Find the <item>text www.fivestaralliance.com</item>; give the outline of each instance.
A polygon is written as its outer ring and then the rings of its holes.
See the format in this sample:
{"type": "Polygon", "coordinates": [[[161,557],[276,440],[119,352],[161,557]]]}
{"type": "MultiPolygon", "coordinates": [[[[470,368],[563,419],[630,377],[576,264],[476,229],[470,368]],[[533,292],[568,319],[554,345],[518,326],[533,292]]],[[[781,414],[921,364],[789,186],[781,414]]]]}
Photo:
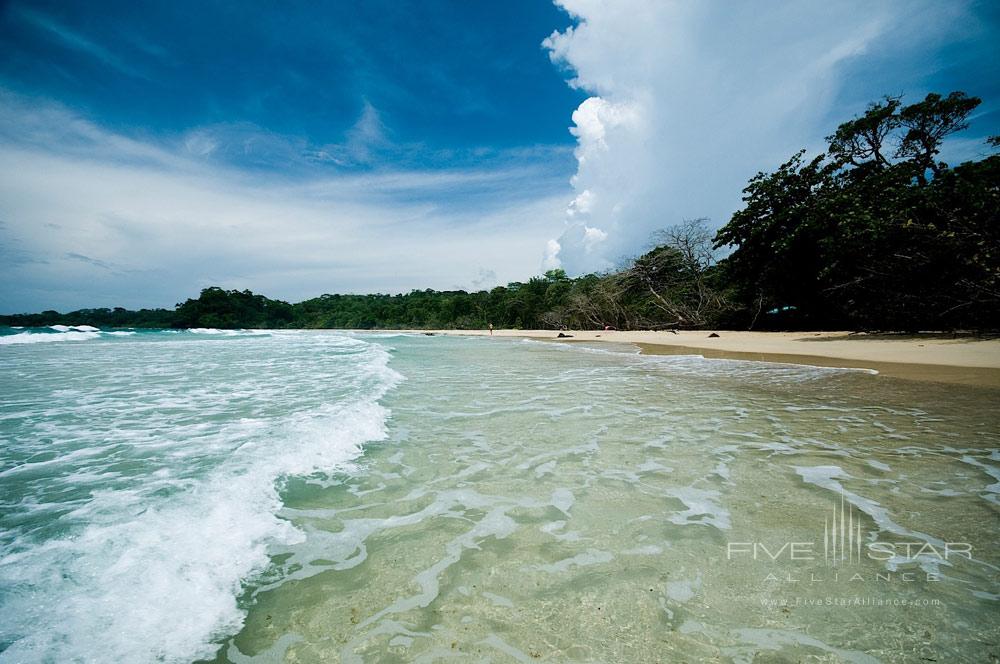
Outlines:
{"type": "Polygon", "coordinates": [[[915,599],[857,596],[800,597],[786,598],[761,598],[760,603],[765,608],[798,607],[885,607],[896,606],[919,607],[939,607],[943,605],[940,599],[915,599]]]}

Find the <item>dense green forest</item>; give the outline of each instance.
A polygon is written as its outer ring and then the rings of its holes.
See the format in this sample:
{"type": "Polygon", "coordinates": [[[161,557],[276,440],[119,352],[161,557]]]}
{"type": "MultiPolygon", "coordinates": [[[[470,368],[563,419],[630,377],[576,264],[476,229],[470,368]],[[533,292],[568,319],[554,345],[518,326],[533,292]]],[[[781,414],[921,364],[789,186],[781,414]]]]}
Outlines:
{"type": "Polygon", "coordinates": [[[652,238],[650,250],[614,271],[571,278],[559,269],[525,281],[478,292],[425,290],[395,295],[324,295],[294,305],[245,291],[210,288],[170,310],[87,309],[64,314],[53,311],[0,317],[0,324],[28,326],[86,324],[102,327],[329,328],[481,328],[486,327],[587,329],[610,325],[620,329],[704,328],[779,329],[997,329],[1000,323],[1000,156],[985,154],[1000,147],[1000,137],[993,137],[982,146],[983,158],[952,167],[938,159],[943,139],[966,128],[968,118],[981,100],[956,91],[947,96],[932,94],[911,106],[892,96],[870,105],[862,115],[840,125],[829,138],[828,152],[808,160],[801,150],[772,173],[757,173],[744,190],[744,206],[713,236],[703,218],[669,226],[652,238]]]}

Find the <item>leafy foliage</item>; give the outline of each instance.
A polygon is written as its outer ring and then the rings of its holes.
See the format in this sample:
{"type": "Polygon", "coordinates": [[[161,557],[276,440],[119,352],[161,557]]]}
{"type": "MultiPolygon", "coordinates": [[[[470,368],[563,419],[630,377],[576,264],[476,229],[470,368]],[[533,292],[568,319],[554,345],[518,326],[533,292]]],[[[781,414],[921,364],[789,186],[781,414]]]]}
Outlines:
{"type": "Polygon", "coordinates": [[[240,291],[226,291],[217,287],[202,289],[199,299],[189,299],[183,303],[177,305],[172,326],[186,328],[276,328],[287,327],[294,319],[292,305],[282,301],[269,299],[248,290],[240,291]]]}
{"type": "Polygon", "coordinates": [[[805,327],[908,329],[940,329],[997,327],[1000,323],[1000,218],[1000,157],[993,156],[953,168],[936,160],[942,139],[966,126],[967,116],[980,102],[957,91],[945,97],[931,93],[921,102],[903,107],[894,97],[872,106],[861,117],[841,125],[832,137],[829,153],[805,163],[801,151],[773,173],[758,173],[743,192],[745,205],[716,236],[716,245],[735,248],[722,265],[753,323],[758,311],[789,310],[796,312],[781,323],[805,327]],[[893,161],[883,155],[890,140],[898,145],[893,161]]]}

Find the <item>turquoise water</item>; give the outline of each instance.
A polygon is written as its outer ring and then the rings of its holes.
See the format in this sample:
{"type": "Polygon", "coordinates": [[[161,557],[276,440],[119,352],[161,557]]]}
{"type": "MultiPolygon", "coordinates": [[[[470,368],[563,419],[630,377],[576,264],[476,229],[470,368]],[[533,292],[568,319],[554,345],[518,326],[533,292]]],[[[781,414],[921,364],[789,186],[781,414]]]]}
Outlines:
{"type": "Polygon", "coordinates": [[[899,381],[858,371],[672,356],[642,357],[630,345],[590,347],[515,340],[314,332],[7,330],[0,337],[0,439],[0,546],[0,660],[7,661],[539,661],[987,661],[998,652],[1000,429],[996,391],[899,381]]]}

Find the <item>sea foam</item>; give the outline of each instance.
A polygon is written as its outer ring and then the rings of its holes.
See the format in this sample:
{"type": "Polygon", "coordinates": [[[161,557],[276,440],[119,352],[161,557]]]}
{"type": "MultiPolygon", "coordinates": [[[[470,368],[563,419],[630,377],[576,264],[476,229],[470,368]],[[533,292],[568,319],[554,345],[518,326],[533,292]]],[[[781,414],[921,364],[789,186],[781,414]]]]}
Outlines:
{"type": "Polygon", "coordinates": [[[100,332],[92,331],[85,331],[67,330],[53,333],[31,332],[22,332],[12,335],[0,336],[0,345],[12,345],[70,341],[83,341],[100,338],[100,332]]]}
{"type": "MultiPolygon", "coordinates": [[[[342,381],[344,386],[331,401],[300,410],[293,399],[272,414],[263,399],[258,412],[232,419],[212,430],[200,425],[180,426],[196,414],[197,396],[150,387],[147,395],[100,396],[100,391],[80,398],[108,415],[161,393],[158,403],[170,402],[172,415],[151,414],[148,429],[111,434],[114,443],[94,454],[68,453],[60,458],[26,462],[7,470],[29,491],[39,474],[48,473],[51,485],[90,485],[91,495],[59,506],[71,535],[40,540],[32,531],[3,531],[4,554],[0,559],[0,585],[5,621],[0,628],[1,660],[23,662],[64,661],[189,661],[213,656],[221,639],[239,629],[245,614],[238,602],[245,582],[269,566],[268,547],[300,542],[302,534],[278,515],[283,477],[341,470],[362,452],[362,443],[383,439],[388,412],[378,401],[401,377],[388,366],[389,354],[381,347],[355,339],[287,337],[280,340],[233,338],[229,344],[282,343],[270,352],[287,360],[282,370],[326,352],[312,379],[342,381]],[[101,454],[113,460],[124,445],[135,445],[135,458],[146,458],[149,472],[131,482],[114,481],[120,464],[102,462],[101,454]],[[201,474],[191,472],[211,458],[220,460],[201,474]],[[301,353],[288,347],[297,343],[306,346],[301,353]]],[[[78,429],[61,428],[63,438],[95,436],[94,446],[103,434],[80,424],[78,429]]],[[[36,503],[40,511],[43,503],[25,495],[19,504],[36,503]]],[[[260,354],[262,349],[246,347],[245,354],[260,354]]],[[[188,348],[204,347],[192,338],[188,348]]],[[[276,380],[289,381],[288,375],[275,375],[276,380]]]]}

